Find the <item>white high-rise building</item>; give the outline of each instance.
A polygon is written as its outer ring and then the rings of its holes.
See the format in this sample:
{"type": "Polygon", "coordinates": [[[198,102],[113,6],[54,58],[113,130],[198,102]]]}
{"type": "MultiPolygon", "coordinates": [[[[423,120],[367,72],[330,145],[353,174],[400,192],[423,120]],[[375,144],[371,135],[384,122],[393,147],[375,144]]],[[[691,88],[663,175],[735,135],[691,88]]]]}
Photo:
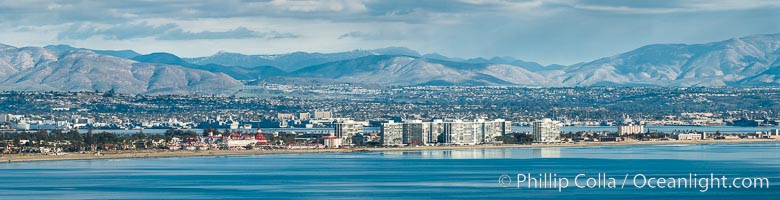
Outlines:
{"type": "Polygon", "coordinates": [[[420,120],[409,120],[402,123],[391,121],[382,124],[380,129],[381,143],[385,146],[407,144],[426,145],[439,143],[446,144],[467,145],[491,143],[496,143],[498,136],[503,136],[511,131],[511,122],[501,119],[490,121],[482,119],[472,121],[452,120],[436,120],[429,122],[424,122],[420,120]]]}
{"type": "Polygon", "coordinates": [[[617,130],[618,135],[622,136],[625,135],[639,134],[643,132],[643,126],[641,125],[621,125],[619,126],[618,127],[618,132],[617,130]]]}
{"type": "Polygon", "coordinates": [[[502,119],[498,119],[491,121],[487,121],[482,119],[471,121],[464,121],[460,120],[448,121],[443,122],[444,125],[443,130],[443,141],[439,141],[440,143],[459,144],[475,144],[494,143],[498,142],[496,137],[509,133],[511,130],[511,122],[502,119]]]}
{"type": "Polygon", "coordinates": [[[483,132],[482,139],[482,143],[494,143],[501,142],[497,140],[499,136],[502,136],[506,134],[511,132],[511,122],[503,119],[495,119],[497,120],[481,122],[483,127],[482,134],[483,132]]]}
{"type": "Polygon", "coordinates": [[[391,120],[386,123],[381,123],[380,134],[380,140],[382,145],[387,146],[397,146],[403,144],[403,123],[397,123],[391,120]]]}
{"type": "Polygon", "coordinates": [[[444,141],[440,141],[443,143],[454,144],[468,144],[472,145],[477,143],[476,138],[476,131],[473,123],[467,122],[460,120],[455,120],[451,121],[444,121],[444,141]]]}
{"type": "Polygon", "coordinates": [[[544,118],[546,119],[538,120],[533,122],[533,135],[535,143],[555,143],[561,141],[560,137],[561,133],[560,128],[562,127],[562,123],[559,121],[552,120],[548,118],[544,118]]]}
{"type": "Polygon", "coordinates": [[[409,121],[405,121],[403,124],[403,135],[402,139],[404,144],[412,144],[421,145],[425,144],[429,141],[428,139],[429,133],[430,123],[426,122],[422,122],[421,120],[413,120],[409,121]]]}
{"type": "Polygon", "coordinates": [[[444,131],[444,121],[440,119],[436,119],[431,122],[428,123],[429,127],[428,132],[428,140],[426,143],[430,144],[443,143],[443,138],[442,138],[444,131]]]}
{"type": "Polygon", "coordinates": [[[334,126],[334,130],[335,136],[339,137],[342,141],[343,144],[352,144],[352,137],[359,133],[363,133],[363,123],[352,121],[354,120],[348,120],[343,122],[335,123],[334,126]]]}

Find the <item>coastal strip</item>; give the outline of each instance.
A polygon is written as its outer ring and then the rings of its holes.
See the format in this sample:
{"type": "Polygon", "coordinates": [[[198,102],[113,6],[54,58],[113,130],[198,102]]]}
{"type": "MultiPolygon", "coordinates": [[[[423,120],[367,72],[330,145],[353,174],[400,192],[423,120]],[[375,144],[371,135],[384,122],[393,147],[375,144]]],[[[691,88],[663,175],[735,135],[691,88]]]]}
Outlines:
{"type": "Polygon", "coordinates": [[[316,149],[284,149],[262,150],[257,149],[253,150],[214,150],[192,151],[178,150],[174,151],[168,150],[149,150],[127,151],[109,151],[98,154],[94,153],[72,153],[61,155],[31,154],[5,154],[0,157],[0,163],[30,162],[43,161],[84,160],[109,159],[127,159],[150,158],[184,157],[227,156],[264,155],[273,154],[333,153],[371,152],[394,151],[414,151],[437,150],[480,149],[532,148],[565,147],[586,147],[609,146],[655,145],[694,144],[725,144],[748,143],[763,143],[780,142],[780,139],[737,139],[733,140],[677,140],[655,141],[635,141],[613,142],[590,142],[543,144],[523,145],[512,144],[496,145],[471,145],[449,146],[428,146],[384,148],[362,148],[316,149]]]}

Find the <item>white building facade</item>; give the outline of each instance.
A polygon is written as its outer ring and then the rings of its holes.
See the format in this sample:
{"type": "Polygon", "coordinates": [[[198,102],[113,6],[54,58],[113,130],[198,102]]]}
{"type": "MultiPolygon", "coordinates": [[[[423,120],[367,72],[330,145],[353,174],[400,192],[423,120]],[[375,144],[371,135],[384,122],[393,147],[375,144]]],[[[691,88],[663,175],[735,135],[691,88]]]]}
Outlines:
{"type": "Polygon", "coordinates": [[[401,123],[390,121],[383,123],[380,129],[381,144],[385,146],[410,145],[430,145],[437,144],[468,145],[494,143],[502,142],[497,139],[511,131],[511,122],[502,119],[498,119],[490,121],[482,119],[472,121],[454,120],[434,120],[429,122],[425,122],[420,120],[408,120],[401,123]]]}
{"type": "Polygon", "coordinates": [[[546,119],[538,120],[533,122],[533,135],[534,143],[556,143],[561,141],[561,133],[560,128],[562,127],[562,123],[559,121],[552,120],[548,118],[544,118],[546,119]]]}
{"type": "Polygon", "coordinates": [[[403,145],[403,124],[395,122],[391,120],[386,123],[381,123],[380,134],[380,143],[384,146],[398,146],[403,145]]]}
{"type": "Polygon", "coordinates": [[[617,134],[621,136],[628,135],[639,134],[643,132],[643,126],[641,125],[621,125],[619,126],[618,127],[617,134]]]}
{"type": "Polygon", "coordinates": [[[363,129],[364,125],[360,122],[356,122],[352,120],[345,120],[347,121],[339,122],[334,124],[334,132],[335,136],[341,139],[343,145],[344,144],[345,145],[352,144],[352,137],[359,133],[363,133],[363,129]]]}

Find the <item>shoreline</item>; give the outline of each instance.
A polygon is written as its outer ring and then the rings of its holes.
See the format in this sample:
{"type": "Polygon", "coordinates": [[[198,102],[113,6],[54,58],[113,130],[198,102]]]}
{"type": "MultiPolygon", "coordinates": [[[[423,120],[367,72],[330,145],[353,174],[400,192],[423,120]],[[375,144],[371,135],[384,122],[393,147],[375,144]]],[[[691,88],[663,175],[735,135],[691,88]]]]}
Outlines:
{"type": "Polygon", "coordinates": [[[436,146],[404,147],[392,147],[384,148],[380,147],[340,149],[291,149],[269,150],[214,150],[200,151],[178,150],[174,151],[166,150],[117,151],[102,153],[102,155],[95,155],[91,153],[82,154],[78,153],[69,153],[65,155],[25,154],[3,154],[0,157],[0,163],[34,162],[47,161],[84,160],[111,159],[161,158],[180,157],[232,156],[283,154],[326,153],[380,152],[387,151],[416,151],[439,150],[478,149],[494,149],[527,148],[568,147],[588,147],[611,146],[665,145],[684,144],[727,144],[750,143],[763,143],[780,142],[780,139],[736,139],[734,140],[688,140],[680,141],[676,140],[664,141],[640,141],[606,142],[568,143],[523,145],[517,144],[489,145],[436,146]]]}

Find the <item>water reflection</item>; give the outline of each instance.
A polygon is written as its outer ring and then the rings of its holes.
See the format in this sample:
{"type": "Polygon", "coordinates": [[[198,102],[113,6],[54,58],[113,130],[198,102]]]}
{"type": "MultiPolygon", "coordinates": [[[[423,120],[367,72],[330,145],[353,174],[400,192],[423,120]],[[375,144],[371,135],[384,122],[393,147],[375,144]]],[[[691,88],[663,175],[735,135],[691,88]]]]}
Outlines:
{"type": "Polygon", "coordinates": [[[424,159],[522,159],[545,158],[579,158],[602,159],[666,159],[689,160],[734,160],[765,163],[780,164],[780,143],[759,143],[755,144],[695,144],[661,145],[613,146],[562,147],[522,148],[490,149],[481,149],[477,148],[469,149],[429,150],[386,151],[372,154],[379,154],[386,158],[407,159],[411,158],[424,159]]]}
{"type": "Polygon", "coordinates": [[[561,156],[561,149],[559,148],[536,148],[534,149],[533,150],[533,158],[560,158],[561,156]]]}
{"type": "Polygon", "coordinates": [[[582,189],[554,190],[540,189],[529,190],[496,186],[496,179],[500,174],[557,172],[560,177],[585,173],[595,176],[597,172],[604,172],[611,176],[626,173],[640,173],[662,176],[684,176],[689,173],[714,173],[737,177],[769,177],[772,183],[780,182],[780,143],[762,143],[757,144],[675,145],[564,147],[497,149],[464,149],[415,151],[405,150],[378,152],[305,154],[277,154],[273,155],[94,160],[19,163],[0,163],[0,178],[4,183],[0,188],[0,199],[102,199],[107,196],[116,199],[253,199],[261,198],[280,199],[324,199],[346,197],[357,199],[511,199],[519,197],[533,199],[672,199],[690,197],[701,199],[775,199],[780,193],[778,187],[762,190],[714,190],[704,193],[697,190],[582,189]]]}
{"type": "Polygon", "coordinates": [[[455,150],[434,150],[412,151],[388,151],[380,153],[386,157],[413,158],[423,158],[438,159],[442,158],[453,159],[479,159],[490,158],[494,159],[505,158],[513,158],[513,154],[519,152],[522,157],[529,157],[531,154],[524,152],[511,149],[457,149],[455,150]]]}

